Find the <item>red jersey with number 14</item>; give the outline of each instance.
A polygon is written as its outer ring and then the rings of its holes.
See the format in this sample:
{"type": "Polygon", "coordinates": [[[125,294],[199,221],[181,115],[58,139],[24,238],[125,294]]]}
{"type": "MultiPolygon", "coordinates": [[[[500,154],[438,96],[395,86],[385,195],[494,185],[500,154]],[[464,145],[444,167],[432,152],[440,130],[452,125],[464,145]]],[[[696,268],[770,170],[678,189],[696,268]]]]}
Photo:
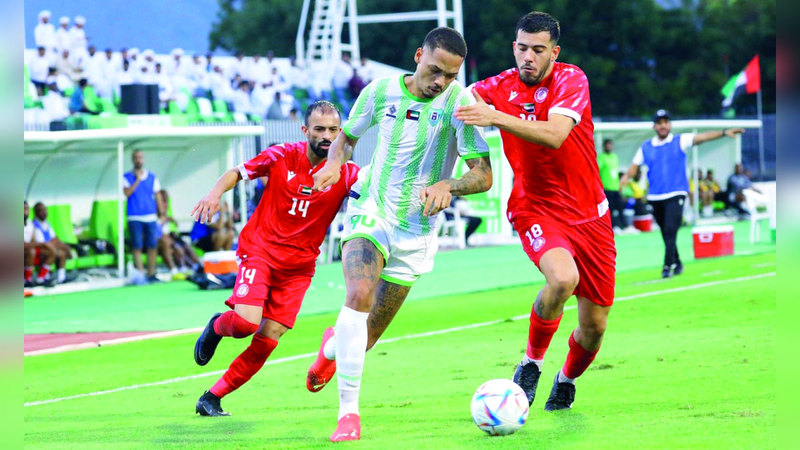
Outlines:
{"type": "Polygon", "coordinates": [[[520,215],[543,216],[571,225],[590,221],[602,216],[608,208],[599,174],[596,158],[588,81],[581,69],[571,64],[555,62],[551,74],[537,85],[529,86],[520,80],[517,69],[510,69],[500,74],[477,83],[473,89],[489,104],[493,105],[497,110],[525,120],[547,121],[552,114],[564,115],[573,119],[576,124],[559,149],[548,148],[525,140],[510,133],[501,130],[504,152],[514,172],[515,178],[511,196],[508,203],[509,221],[520,215]]]}
{"type": "Polygon", "coordinates": [[[328,228],[356,180],[359,168],[351,161],[342,165],[339,182],[321,192],[313,191],[312,175],[322,168],[324,161],[312,167],[306,153],[307,142],[296,142],[269,147],[239,167],[243,179],[249,180],[261,177],[268,177],[263,195],[255,211],[240,234],[237,255],[242,259],[252,256],[263,258],[276,268],[288,272],[313,274],[316,259],[328,228]]]}

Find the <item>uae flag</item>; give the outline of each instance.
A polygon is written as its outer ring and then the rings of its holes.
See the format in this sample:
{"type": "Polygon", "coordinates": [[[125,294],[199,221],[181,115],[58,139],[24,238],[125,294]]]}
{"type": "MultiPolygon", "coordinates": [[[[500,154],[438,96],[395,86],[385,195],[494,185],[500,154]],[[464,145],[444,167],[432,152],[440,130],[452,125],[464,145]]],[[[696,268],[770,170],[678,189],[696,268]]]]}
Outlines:
{"type": "Polygon", "coordinates": [[[725,98],[722,100],[722,107],[727,108],[731,107],[735,98],[743,93],[750,94],[757,93],[760,89],[760,70],[759,57],[757,54],[747,65],[745,69],[731,78],[722,88],[721,92],[725,98]]]}

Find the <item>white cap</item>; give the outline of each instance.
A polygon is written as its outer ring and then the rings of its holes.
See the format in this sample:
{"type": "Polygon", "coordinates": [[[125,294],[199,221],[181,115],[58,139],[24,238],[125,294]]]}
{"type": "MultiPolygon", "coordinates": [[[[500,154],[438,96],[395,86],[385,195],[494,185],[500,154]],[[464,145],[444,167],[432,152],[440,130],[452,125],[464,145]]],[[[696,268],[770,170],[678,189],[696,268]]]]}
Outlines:
{"type": "Polygon", "coordinates": [[[137,47],[133,47],[133,48],[128,49],[128,55],[131,56],[137,55],[141,52],[140,51],[137,47]]]}
{"type": "Polygon", "coordinates": [[[59,23],[62,24],[69,24],[70,20],[69,17],[65,16],[61,16],[59,20],[59,23]]]}
{"type": "Polygon", "coordinates": [[[154,57],[154,51],[151,49],[147,49],[143,51],[141,53],[143,57],[154,57]]]}
{"type": "Polygon", "coordinates": [[[175,48],[171,51],[171,55],[175,56],[176,55],[183,56],[184,52],[183,49],[179,48],[175,48]]]}
{"type": "Polygon", "coordinates": [[[86,21],[85,17],[79,15],[74,18],[74,20],[75,24],[80,25],[84,25],[86,21]]]}
{"type": "Polygon", "coordinates": [[[39,13],[38,17],[40,20],[45,17],[49,19],[51,16],[51,12],[48,10],[43,10],[39,13]]]}

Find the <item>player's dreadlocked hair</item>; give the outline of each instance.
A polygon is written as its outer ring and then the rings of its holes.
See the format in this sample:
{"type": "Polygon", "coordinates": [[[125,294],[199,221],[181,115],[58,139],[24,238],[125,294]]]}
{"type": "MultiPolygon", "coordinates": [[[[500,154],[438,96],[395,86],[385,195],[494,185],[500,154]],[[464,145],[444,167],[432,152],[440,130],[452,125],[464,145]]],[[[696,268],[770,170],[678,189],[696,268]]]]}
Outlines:
{"type": "Polygon", "coordinates": [[[323,113],[329,113],[327,114],[335,113],[337,116],[342,117],[337,107],[333,103],[324,100],[320,100],[313,103],[307,107],[305,114],[304,120],[307,127],[309,123],[309,118],[313,112],[318,109],[323,113]]]}
{"type": "Polygon", "coordinates": [[[551,41],[557,43],[560,37],[560,26],[558,21],[552,16],[546,13],[538,11],[533,11],[521,17],[516,25],[515,35],[521,30],[527,33],[537,33],[545,31],[550,32],[551,41]]]}
{"type": "Polygon", "coordinates": [[[430,31],[426,36],[421,47],[433,50],[440,48],[448,52],[465,58],[467,54],[467,45],[461,34],[457,31],[448,27],[439,27],[430,31]]]}

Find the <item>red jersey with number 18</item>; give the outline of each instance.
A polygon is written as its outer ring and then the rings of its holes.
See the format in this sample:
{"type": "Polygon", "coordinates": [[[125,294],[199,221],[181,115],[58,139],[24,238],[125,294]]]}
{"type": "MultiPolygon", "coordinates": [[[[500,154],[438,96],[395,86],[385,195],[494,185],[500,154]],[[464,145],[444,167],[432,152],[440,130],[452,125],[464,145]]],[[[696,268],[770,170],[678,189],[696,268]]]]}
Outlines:
{"type": "Polygon", "coordinates": [[[359,168],[352,161],[342,165],[339,182],[321,192],[313,191],[312,175],[322,168],[324,161],[312,167],[306,153],[307,141],[272,146],[261,152],[255,157],[238,167],[243,179],[249,180],[261,177],[268,177],[263,195],[255,211],[240,234],[237,255],[242,259],[252,256],[263,258],[276,269],[299,274],[313,274],[316,259],[328,228],[357,178],[359,168]]]}
{"type": "Polygon", "coordinates": [[[508,205],[509,220],[522,215],[545,217],[571,225],[591,221],[605,214],[608,208],[599,173],[596,157],[588,82],[584,73],[576,66],[555,61],[551,74],[538,84],[529,86],[520,80],[517,69],[510,69],[498,75],[476,83],[473,89],[489,104],[493,105],[499,111],[527,120],[546,121],[553,114],[564,115],[573,119],[576,124],[560,148],[554,149],[535,144],[501,130],[504,152],[514,172],[515,179],[508,205]]]}

